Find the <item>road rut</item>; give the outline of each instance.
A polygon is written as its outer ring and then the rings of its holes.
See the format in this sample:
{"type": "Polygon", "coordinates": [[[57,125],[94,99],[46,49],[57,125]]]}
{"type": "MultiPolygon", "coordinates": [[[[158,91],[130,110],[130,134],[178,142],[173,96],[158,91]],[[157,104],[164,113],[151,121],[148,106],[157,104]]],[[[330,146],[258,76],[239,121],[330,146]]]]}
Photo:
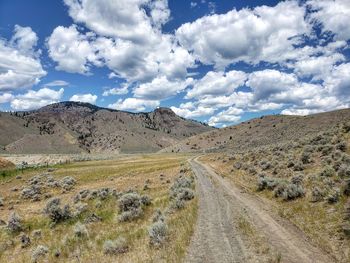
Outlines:
{"type": "Polygon", "coordinates": [[[189,161],[196,176],[197,191],[199,196],[199,211],[197,223],[185,261],[186,263],[237,262],[249,262],[247,255],[248,251],[244,243],[244,238],[237,229],[237,221],[242,210],[256,230],[263,234],[273,251],[278,252],[281,256],[281,262],[294,263],[328,263],[333,261],[329,256],[311,244],[303,233],[297,228],[286,220],[275,215],[271,209],[257,197],[251,194],[244,192],[225,179],[215,173],[211,168],[195,159],[189,161]]]}

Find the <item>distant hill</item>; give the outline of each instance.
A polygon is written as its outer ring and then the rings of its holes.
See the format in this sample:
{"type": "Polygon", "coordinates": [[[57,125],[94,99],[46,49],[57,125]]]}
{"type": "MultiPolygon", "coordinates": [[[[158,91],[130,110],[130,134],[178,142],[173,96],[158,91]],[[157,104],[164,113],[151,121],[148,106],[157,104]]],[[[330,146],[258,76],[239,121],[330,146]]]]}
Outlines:
{"type": "Polygon", "coordinates": [[[38,110],[28,112],[0,113],[0,153],[75,153],[85,152],[98,153],[104,152],[117,153],[154,152],[178,142],[183,139],[214,129],[204,124],[177,116],[170,108],[159,108],[147,113],[134,113],[101,108],[87,103],[71,102],[61,102],[44,107],[38,110]]]}
{"type": "Polygon", "coordinates": [[[335,111],[305,116],[297,116],[275,115],[261,117],[236,125],[211,131],[188,138],[170,147],[163,149],[162,152],[179,152],[212,151],[222,151],[231,150],[242,151],[256,147],[298,140],[303,137],[327,131],[334,126],[339,125],[345,122],[350,122],[350,109],[344,109],[335,111]]]}

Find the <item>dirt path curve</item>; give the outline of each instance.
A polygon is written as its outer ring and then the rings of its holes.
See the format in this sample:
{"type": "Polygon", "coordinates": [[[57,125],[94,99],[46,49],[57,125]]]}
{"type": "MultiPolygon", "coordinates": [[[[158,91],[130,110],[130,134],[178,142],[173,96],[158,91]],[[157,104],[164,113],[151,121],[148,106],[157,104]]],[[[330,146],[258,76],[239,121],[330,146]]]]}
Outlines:
{"type": "Polygon", "coordinates": [[[256,197],[248,193],[244,192],[214,172],[207,166],[194,159],[190,163],[197,178],[197,189],[199,197],[199,214],[195,232],[190,245],[185,262],[191,263],[228,262],[249,262],[246,256],[247,252],[242,241],[245,238],[240,238],[239,233],[236,228],[238,215],[243,212],[247,216],[254,227],[258,231],[263,234],[275,252],[278,252],[281,256],[281,262],[304,263],[328,263],[334,261],[320,250],[310,244],[305,236],[294,226],[285,220],[273,214],[269,207],[256,197]]]}

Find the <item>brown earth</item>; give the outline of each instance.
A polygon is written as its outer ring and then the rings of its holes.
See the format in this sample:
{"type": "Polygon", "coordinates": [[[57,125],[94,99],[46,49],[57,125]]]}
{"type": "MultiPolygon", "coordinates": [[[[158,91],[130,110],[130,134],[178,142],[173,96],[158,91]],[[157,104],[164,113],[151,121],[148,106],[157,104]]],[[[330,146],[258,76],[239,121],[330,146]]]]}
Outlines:
{"type": "Polygon", "coordinates": [[[159,108],[147,113],[133,113],[102,108],[87,103],[69,102],[63,102],[44,107],[38,110],[29,112],[0,113],[0,153],[21,154],[35,154],[62,153],[66,154],[79,153],[123,153],[154,152],[178,142],[182,139],[214,129],[204,124],[179,117],[172,110],[165,108],[159,108]]]}

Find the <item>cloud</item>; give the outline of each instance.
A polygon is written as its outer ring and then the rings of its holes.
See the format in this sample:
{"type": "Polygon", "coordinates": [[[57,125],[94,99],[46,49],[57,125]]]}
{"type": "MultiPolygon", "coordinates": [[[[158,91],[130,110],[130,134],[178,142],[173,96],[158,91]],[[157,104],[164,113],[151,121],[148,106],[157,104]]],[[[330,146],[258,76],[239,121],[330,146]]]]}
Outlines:
{"type": "Polygon", "coordinates": [[[188,104],[181,104],[180,107],[178,107],[172,106],[171,108],[176,114],[185,118],[194,118],[206,116],[211,115],[215,112],[215,109],[213,108],[200,106],[196,107],[192,105],[191,107],[188,107],[188,104]]]}
{"type": "Polygon", "coordinates": [[[65,71],[71,73],[75,73],[86,74],[89,72],[91,64],[99,65],[98,61],[96,56],[94,47],[89,42],[91,38],[89,35],[85,35],[80,33],[75,25],[71,25],[73,26],[67,27],[59,26],[55,28],[53,32],[47,40],[47,43],[49,51],[49,55],[53,61],[57,63],[56,69],[65,71]]]}
{"type": "Polygon", "coordinates": [[[49,87],[55,87],[64,86],[68,86],[69,84],[69,82],[62,80],[57,80],[44,84],[44,86],[49,87]]]}
{"type": "Polygon", "coordinates": [[[184,79],[187,74],[187,68],[194,67],[194,59],[188,51],[178,45],[176,41],[172,36],[159,33],[155,34],[152,43],[146,44],[135,43],[128,40],[118,39],[96,36],[90,32],[84,34],[79,32],[76,26],[72,24],[69,28],[60,26],[55,29],[47,41],[50,56],[54,61],[58,63],[56,69],[72,73],[89,74],[91,66],[106,66],[113,71],[109,76],[111,78],[117,77],[125,79],[129,82],[134,82],[138,81],[145,82],[150,81],[160,75],[164,75],[171,79],[184,79]]]}
{"type": "Polygon", "coordinates": [[[339,101],[339,99],[333,96],[325,97],[317,96],[317,97],[310,99],[308,99],[304,100],[300,106],[294,105],[291,107],[282,111],[281,114],[290,115],[307,115],[312,114],[329,111],[339,109],[348,108],[350,104],[339,101]]]}
{"type": "Polygon", "coordinates": [[[298,81],[297,77],[293,74],[284,73],[277,70],[266,69],[266,70],[259,71],[251,73],[248,80],[246,84],[248,86],[253,90],[254,96],[256,101],[260,100],[267,99],[272,95],[280,92],[286,90],[292,89],[298,85],[298,81]]]}
{"type": "Polygon", "coordinates": [[[215,116],[211,117],[208,122],[210,126],[216,126],[224,124],[231,124],[239,121],[241,118],[239,115],[243,113],[243,110],[238,108],[230,107],[230,108],[226,110],[221,112],[215,116]]]}
{"type": "Polygon", "coordinates": [[[88,94],[77,94],[73,95],[69,100],[71,101],[82,102],[93,104],[95,104],[98,97],[96,96],[98,95],[88,94]]]}
{"type": "Polygon", "coordinates": [[[38,38],[35,32],[34,33],[30,27],[22,27],[18,25],[15,25],[14,32],[14,34],[11,39],[10,44],[14,47],[22,52],[27,54],[32,55],[35,53],[34,48],[37,44],[38,38]]]}
{"type": "Polygon", "coordinates": [[[335,35],[335,39],[340,40],[346,40],[350,39],[350,29],[348,21],[350,16],[350,2],[347,0],[324,0],[320,1],[316,0],[311,0],[306,3],[314,10],[310,15],[310,19],[322,24],[322,32],[331,32],[335,35]]]}
{"type": "Polygon", "coordinates": [[[334,67],[329,74],[325,76],[324,81],[326,87],[329,93],[339,97],[343,99],[345,102],[349,102],[350,98],[350,63],[345,63],[334,67]]]}
{"type": "Polygon", "coordinates": [[[15,96],[15,97],[11,102],[11,108],[15,110],[30,110],[39,108],[49,104],[56,103],[60,101],[62,97],[64,92],[63,88],[57,91],[47,88],[43,88],[37,91],[31,90],[30,89],[27,93],[15,96]]]}
{"type": "Polygon", "coordinates": [[[109,108],[120,110],[135,111],[144,111],[147,109],[153,109],[159,106],[160,105],[159,101],[153,100],[146,100],[135,98],[128,98],[124,100],[120,99],[116,102],[116,103],[108,105],[109,108]]]}
{"type": "Polygon", "coordinates": [[[2,93],[4,94],[0,94],[0,104],[2,103],[6,103],[11,101],[12,100],[14,96],[12,94],[8,93],[2,93]]]}
{"type": "Polygon", "coordinates": [[[23,88],[28,88],[39,83],[41,78],[46,75],[46,71],[42,67],[41,63],[38,57],[40,52],[33,50],[37,42],[37,35],[28,27],[23,27],[16,25],[12,39],[8,41],[0,39],[0,91],[12,91],[23,88]]]}
{"type": "Polygon", "coordinates": [[[311,76],[314,81],[320,80],[321,79],[325,77],[323,76],[329,75],[329,74],[333,67],[336,63],[344,61],[345,59],[344,55],[339,53],[335,53],[328,56],[309,57],[306,59],[301,60],[297,61],[294,65],[294,70],[299,76],[304,77],[309,77],[311,76]]]}
{"type": "Polygon", "coordinates": [[[140,98],[152,100],[163,100],[172,96],[173,96],[182,91],[189,85],[193,82],[193,78],[189,78],[184,81],[170,81],[164,76],[156,78],[151,82],[142,84],[133,90],[133,94],[134,92],[135,97],[140,98]]]}
{"type": "Polygon", "coordinates": [[[104,91],[102,95],[102,96],[119,95],[123,95],[128,93],[129,92],[128,90],[128,86],[129,88],[128,84],[124,83],[119,87],[117,88],[112,88],[104,91]]]}
{"type": "Polygon", "coordinates": [[[215,72],[211,71],[207,73],[204,77],[195,83],[192,89],[187,92],[186,98],[202,97],[205,95],[215,95],[217,96],[230,94],[236,89],[244,84],[247,78],[247,74],[241,71],[237,71],[233,70],[225,73],[223,72],[215,72]]]}
{"type": "Polygon", "coordinates": [[[240,61],[244,61],[248,63],[257,63],[261,61],[272,62],[282,62],[285,58],[285,53],[295,50],[294,45],[299,44],[302,40],[301,35],[310,33],[312,27],[304,20],[305,10],[305,6],[299,6],[296,1],[285,1],[280,3],[273,7],[265,6],[256,7],[255,9],[232,10],[225,14],[207,16],[200,18],[193,22],[184,24],[176,30],[176,36],[181,44],[187,49],[193,51],[195,57],[205,64],[214,64],[217,68],[221,68],[233,63],[240,61]]]}
{"type": "Polygon", "coordinates": [[[167,1],[165,0],[152,1],[148,0],[120,0],[116,1],[112,0],[99,0],[101,1],[87,0],[82,1],[76,0],[63,0],[68,7],[69,14],[76,23],[82,23],[91,30],[102,36],[118,38],[120,39],[138,43],[145,43],[151,41],[156,30],[151,26],[153,25],[157,28],[168,21],[170,14],[167,1]],[[146,12],[147,7],[150,12],[146,12]]]}

